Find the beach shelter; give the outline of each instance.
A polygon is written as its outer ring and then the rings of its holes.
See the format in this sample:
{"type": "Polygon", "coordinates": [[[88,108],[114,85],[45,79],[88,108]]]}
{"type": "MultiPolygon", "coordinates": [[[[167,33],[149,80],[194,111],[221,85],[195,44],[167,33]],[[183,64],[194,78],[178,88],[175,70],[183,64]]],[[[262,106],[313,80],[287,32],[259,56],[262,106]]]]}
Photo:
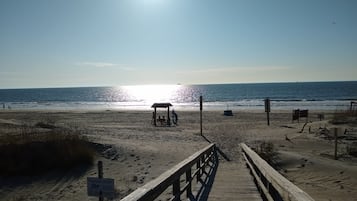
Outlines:
{"type": "MultiPolygon", "coordinates": [[[[170,103],[155,103],[150,107],[154,108],[153,117],[153,121],[155,126],[157,126],[157,108],[164,108],[166,109],[167,107],[167,118],[166,120],[164,119],[166,122],[159,122],[162,123],[166,124],[165,123],[167,124],[165,125],[170,125],[170,106],[172,106],[172,104],[170,103]]],[[[162,120],[161,118],[160,121],[162,121],[162,120]]]]}

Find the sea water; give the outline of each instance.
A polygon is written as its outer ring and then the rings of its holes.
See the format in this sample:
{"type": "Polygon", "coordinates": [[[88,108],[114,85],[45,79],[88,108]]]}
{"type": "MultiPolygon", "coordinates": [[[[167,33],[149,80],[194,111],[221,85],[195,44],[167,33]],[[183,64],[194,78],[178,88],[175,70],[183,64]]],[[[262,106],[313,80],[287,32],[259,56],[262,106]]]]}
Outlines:
{"type": "Polygon", "coordinates": [[[307,82],[283,83],[230,84],[192,85],[146,85],[111,87],[92,87],[70,88],[16,89],[0,89],[0,109],[59,110],[118,110],[122,109],[127,110],[150,110],[153,103],[158,102],[169,102],[173,105],[174,109],[183,110],[195,110],[199,108],[199,97],[203,96],[204,106],[205,110],[222,110],[226,109],[237,110],[249,110],[264,109],[264,98],[270,98],[272,110],[310,109],[311,110],[342,110],[347,109],[351,101],[357,101],[357,81],[352,81],[348,82],[307,82]]]}

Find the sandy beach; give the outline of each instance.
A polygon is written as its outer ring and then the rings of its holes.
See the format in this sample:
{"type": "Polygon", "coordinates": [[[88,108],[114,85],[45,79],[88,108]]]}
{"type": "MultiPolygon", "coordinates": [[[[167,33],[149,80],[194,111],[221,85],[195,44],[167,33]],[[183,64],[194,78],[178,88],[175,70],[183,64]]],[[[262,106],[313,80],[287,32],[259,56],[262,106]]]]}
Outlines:
{"type": "MultiPolygon", "coordinates": [[[[332,118],[332,111],[314,111],[310,112],[309,122],[301,133],[305,118],[300,123],[291,121],[291,111],[272,111],[270,117],[271,125],[267,127],[266,114],[262,111],[233,111],[234,117],[223,116],[223,112],[211,111],[203,111],[203,129],[204,139],[200,134],[199,111],[176,111],[179,118],[178,125],[170,127],[154,127],[151,123],[152,111],[15,111],[4,110],[0,112],[0,132],[2,136],[19,133],[24,124],[32,126],[41,121],[50,122],[58,128],[71,129],[89,137],[91,141],[102,145],[101,153],[97,156],[96,161],[101,160],[104,165],[104,177],[115,179],[115,186],[118,200],[162,173],[211,142],[215,143],[226,155],[230,159],[230,163],[237,163],[241,153],[238,145],[243,141],[254,148],[264,141],[273,143],[277,153],[277,167],[282,174],[299,187],[308,193],[316,200],[357,200],[357,158],[344,154],[346,149],[346,142],[340,141],[339,160],[333,160],[334,142],[321,135],[321,128],[331,129],[336,126],[330,124],[328,120],[332,118]],[[317,113],[325,113],[325,120],[321,121],[317,118],[317,113]]],[[[79,167],[67,172],[51,172],[41,176],[1,178],[0,183],[0,200],[97,200],[97,197],[87,197],[86,178],[90,176],[97,176],[96,164],[90,167],[79,167]]],[[[357,129],[352,125],[337,125],[343,129],[357,129]]],[[[222,157],[222,162],[226,162],[222,157]]]]}

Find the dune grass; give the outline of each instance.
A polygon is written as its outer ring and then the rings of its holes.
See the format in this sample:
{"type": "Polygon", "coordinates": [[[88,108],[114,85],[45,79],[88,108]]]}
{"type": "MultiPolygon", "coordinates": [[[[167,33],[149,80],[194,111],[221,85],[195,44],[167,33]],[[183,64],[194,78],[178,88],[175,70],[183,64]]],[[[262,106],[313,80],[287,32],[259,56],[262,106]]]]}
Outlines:
{"type": "Polygon", "coordinates": [[[79,134],[66,131],[66,132],[53,130],[46,132],[34,132],[34,129],[26,128],[18,135],[9,135],[1,136],[0,143],[0,157],[1,161],[0,172],[0,176],[36,175],[53,170],[66,170],[78,165],[87,164],[92,164],[95,156],[95,152],[87,138],[79,134]]]}
{"type": "Polygon", "coordinates": [[[256,148],[253,148],[254,151],[263,159],[269,164],[276,169],[276,165],[277,153],[276,149],[273,143],[271,142],[262,141],[256,148]]]}
{"type": "Polygon", "coordinates": [[[343,124],[357,125],[357,111],[352,110],[346,110],[342,111],[336,111],[333,115],[333,117],[331,121],[329,122],[336,125],[343,124]]]}

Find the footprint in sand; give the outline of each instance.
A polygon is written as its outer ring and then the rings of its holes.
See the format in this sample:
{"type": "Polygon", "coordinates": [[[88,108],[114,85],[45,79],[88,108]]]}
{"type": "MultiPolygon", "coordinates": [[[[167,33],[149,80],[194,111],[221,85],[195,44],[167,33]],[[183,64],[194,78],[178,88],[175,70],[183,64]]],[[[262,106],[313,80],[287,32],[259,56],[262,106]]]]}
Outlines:
{"type": "Polygon", "coordinates": [[[137,182],[140,184],[144,183],[144,181],[145,177],[141,177],[139,181],[137,182]]]}
{"type": "Polygon", "coordinates": [[[137,155],[135,161],[134,159],[135,162],[140,160],[140,157],[138,156],[137,155]]]}

